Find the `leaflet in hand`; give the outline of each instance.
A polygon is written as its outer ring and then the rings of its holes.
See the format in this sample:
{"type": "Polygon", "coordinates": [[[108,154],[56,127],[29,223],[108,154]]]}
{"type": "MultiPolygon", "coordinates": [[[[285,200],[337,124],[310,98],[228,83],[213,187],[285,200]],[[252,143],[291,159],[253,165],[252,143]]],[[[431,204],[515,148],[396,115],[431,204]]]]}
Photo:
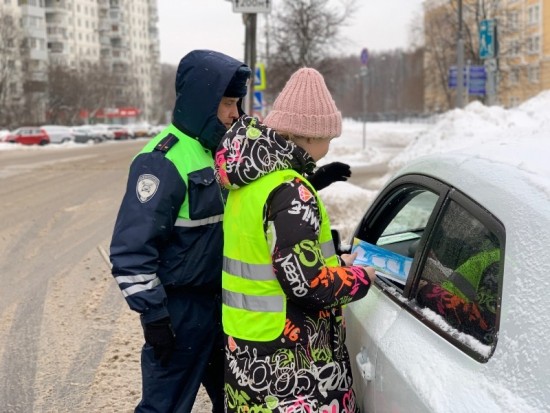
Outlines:
{"type": "Polygon", "coordinates": [[[408,274],[412,264],[412,258],[407,257],[390,251],[379,246],[368,243],[355,237],[352,248],[352,252],[358,253],[353,265],[361,265],[374,267],[377,271],[377,274],[397,282],[401,284],[405,285],[408,274]]]}

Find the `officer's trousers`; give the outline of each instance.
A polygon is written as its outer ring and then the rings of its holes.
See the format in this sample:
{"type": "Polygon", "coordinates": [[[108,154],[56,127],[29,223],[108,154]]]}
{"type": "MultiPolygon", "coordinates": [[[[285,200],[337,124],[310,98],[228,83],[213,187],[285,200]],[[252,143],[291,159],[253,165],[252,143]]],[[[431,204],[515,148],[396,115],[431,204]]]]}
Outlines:
{"type": "Polygon", "coordinates": [[[153,348],[147,344],[143,345],[141,358],[142,378],[142,399],[134,412],[190,413],[201,383],[211,398],[214,413],[223,412],[223,390],[224,374],[223,333],[221,323],[221,297],[217,294],[194,291],[167,290],[170,317],[176,336],[176,351],[165,369],[154,357],[153,348]]]}

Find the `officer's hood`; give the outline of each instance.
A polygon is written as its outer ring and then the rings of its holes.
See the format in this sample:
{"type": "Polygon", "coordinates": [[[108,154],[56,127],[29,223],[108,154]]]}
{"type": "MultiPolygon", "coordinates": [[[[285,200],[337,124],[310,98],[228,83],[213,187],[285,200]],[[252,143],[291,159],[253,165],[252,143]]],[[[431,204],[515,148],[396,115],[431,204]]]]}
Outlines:
{"type": "MultiPolygon", "coordinates": [[[[172,116],[172,123],[186,134],[198,140],[204,147],[214,151],[226,129],[217,116],[218,106],[230,82],[237,71],[240,67],[249,68],[241,62],[231,57],[218,52],[207,50],[195,50],[183,57],[180,62],[177,70],[175,86],[176,92],[176,101],[172,116]]],[[[238,105],[239,114],[243,115],[240,98],[238,105]]],[[[243,97],[246,92],[246,84],[244,84],[244,93],[236,97],[243,97]]]]}
{"type": "Polygon", "coordinates": [[[216,153],[215,160],[216,178],[222,187],[229,189],[236,189],[250,183],[271,172],[287,169],[292,169],[302,174],[310,174],[315,167],[315,163],[309,154],[291,141],[285,139],[274,130],[260,123],[256,118],[248,116],[242,116],[225,134],[216,153]]]}

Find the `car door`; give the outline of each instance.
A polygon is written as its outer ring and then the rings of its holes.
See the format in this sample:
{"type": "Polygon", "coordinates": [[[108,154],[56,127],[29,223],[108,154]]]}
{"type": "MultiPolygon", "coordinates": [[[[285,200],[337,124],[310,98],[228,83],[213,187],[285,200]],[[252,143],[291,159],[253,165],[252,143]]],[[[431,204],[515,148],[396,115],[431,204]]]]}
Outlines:
{"type": "MultiPolygon", "coordinates": [[[[476,334],[450,317],[454,309],[438,314],[441,301],[430,306],[425,297],[439,297],[435,293],[422,294],[429,284],[437,292],[440,284],[434,283],[447,281],[450,274],[478,250],[503,248],[504,231],[500,223],[485,210],[451,187],[434,179],[419,175],[409,175],[397,179],[380,194],[355,231],[356,246],[358,240],[387,253],[391,260],[377,262],[379,277],[366,299],[349,305],[346,310],[347,340],[355,380],[354,386],[363,412],[420,412],[477,411],[467,404],[472,395],[481,391],[476,386],[494,349],[498,327],[498,314],[491,319],[492,327],[486,337],[476,334]],[[411,263],[404,282],[391,275],[400,259],[411,263]]],[[[492,304],[497,307],[502,274],[502,262],[498,256],[496,272],[492,277],[500,281],[491,284],[495,292],[492,304]]],[[[491,406],[491,395],[481,395],[485,406],[491,406]]],[[[473,316],[468,312],[466,319],[473,316]]]]}
{"type": "Polygon", "coordinates": [[[45,141],[44,133],[40,128],[31,128],[33,129],[29,129],[29,143],[34,145],[38,145],[45,141]]]}

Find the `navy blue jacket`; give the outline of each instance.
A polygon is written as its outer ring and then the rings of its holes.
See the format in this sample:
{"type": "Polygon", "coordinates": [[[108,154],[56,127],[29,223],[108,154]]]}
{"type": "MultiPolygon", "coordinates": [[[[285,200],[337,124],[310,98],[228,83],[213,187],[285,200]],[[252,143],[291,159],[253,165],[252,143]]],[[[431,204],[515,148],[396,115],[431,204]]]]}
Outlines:
{"type": "Polygon", "coordinates": [[[221,289],[221,272],[223,248],[222,221],[194,227],[177,226],[178,213],[183,203],[187,200],[192,218],[223,214],[223,202],[220,189],[214,177],[213,168],[209,166],[200,170],[187,171],[181,160],[168,155],[169,151],[176,151],[174,145],[194,144],[187,139],[196,139],[207,153],[216,148],[226,129],[217,117],[217,109],[226,88],[235,73],[242,63],[228,56],[213,51],[200,50],[189,53],[179,64],[176,79],[176,98],[172,124],[155,137],[134,159],[130,167],[127,186],[116,221],[110,248],[110,258],[112,265],[112,273],[131,309],[141,314],[143,322],[150,322],[169,316],[166,306],[166,289],[185,289],[190,291],[220,293],[221,289]]]}

